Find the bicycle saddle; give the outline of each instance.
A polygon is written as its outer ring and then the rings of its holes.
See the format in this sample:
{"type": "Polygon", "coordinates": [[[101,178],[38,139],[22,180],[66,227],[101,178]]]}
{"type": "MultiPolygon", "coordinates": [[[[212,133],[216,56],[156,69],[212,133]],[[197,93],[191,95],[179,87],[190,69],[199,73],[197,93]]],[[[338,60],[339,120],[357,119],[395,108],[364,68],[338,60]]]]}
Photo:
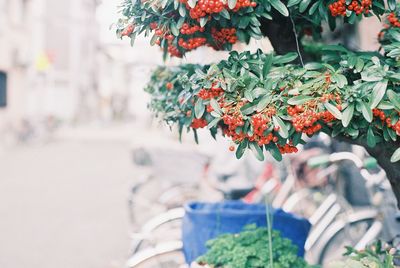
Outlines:
{"type": "Polygon", "coordinates": [[[248,194],[253,190],[253,187],[249,187],[245,188],[234,188],[228,189],[225,191],[223,191],[224,197],[227,200],[238,200],[245,197],[248,194]]]}
{"type": "Polygon", "coordinates": [[[244,197],[254,189],[254,186],[250,185],[243,185],[241,182],[240,185],[239,185],[233,181],[239,182],[237,181],[243,182],[243,178],[239,177],[236,173],[232,173],[230,174],[221,174],[217,176],[218,181],[222,182],[218,188],[218,191],[222,192],[225,200],[238,200],[244,197]]]}

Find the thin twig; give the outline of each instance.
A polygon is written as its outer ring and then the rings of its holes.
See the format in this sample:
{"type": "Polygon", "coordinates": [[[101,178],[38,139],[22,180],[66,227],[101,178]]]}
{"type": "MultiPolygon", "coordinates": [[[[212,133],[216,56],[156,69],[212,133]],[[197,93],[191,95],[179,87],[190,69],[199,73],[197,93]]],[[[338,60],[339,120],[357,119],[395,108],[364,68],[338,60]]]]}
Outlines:
{"type": "Polygon", "coordinates": [[[295,36],[297,50],[300,60],[301,63],[304,68],[304,64],[303,60],[300,50],[300,48],[298,40],[298,36],[296,31],[295,24],[292,17],[290,15],[290,19],[292,24],[293,32],[295,36]]]}

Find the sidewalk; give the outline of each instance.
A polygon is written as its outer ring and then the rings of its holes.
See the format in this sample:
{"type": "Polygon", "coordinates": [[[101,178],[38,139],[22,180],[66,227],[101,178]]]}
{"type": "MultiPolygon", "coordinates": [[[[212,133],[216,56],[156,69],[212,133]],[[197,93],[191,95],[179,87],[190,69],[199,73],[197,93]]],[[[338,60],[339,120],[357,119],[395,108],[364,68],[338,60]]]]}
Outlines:
{"type": "Polygon", "coordinates": [[[129,143],[121,129],[108,130],[99,128],[95,132],[83,129],[61,132],[54,141],[42,146],[18,146],[6,149],[6,153],[0,154],[0,168],[1,172],[0,185],[0,267],[5,268],[111,268],[122,267],[127,259],[130,244],[129,237],[130,226],[128,221],[127,198],[130,187],[134,181],[136,172],[131,162],[129,143]]]}

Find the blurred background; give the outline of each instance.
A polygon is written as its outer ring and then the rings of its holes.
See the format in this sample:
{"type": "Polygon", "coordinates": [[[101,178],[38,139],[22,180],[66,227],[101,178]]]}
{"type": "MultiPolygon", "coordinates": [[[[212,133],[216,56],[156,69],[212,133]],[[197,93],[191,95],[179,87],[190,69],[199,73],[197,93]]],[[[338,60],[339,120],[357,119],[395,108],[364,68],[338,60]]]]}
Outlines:
{"type": "MultiPolygon", "coordinates": [[[[168,177],[168,167],[172,175],[195,179],[194,166],[202,158],[198,155],[211,155],[223,152],[231,161],[234,157],[228,150],[229,143],[220,139],[216,142],[202,134],[200,146],[195,145],[191,135],[184,136],[184,143],[179,144],[177,135],[154,119],[147,109],[148,97],[143,90],[152,69],[163,62],[161,53],[157,48],[149,46],[149,40],[138,39],[133,49],[127,40],[118,40],[110,27],[118,18],[118,0],[0,0],[0,268],[32,267],[36,268],[59,267],[95,268],[123,267],[129,255],[131,226],[128,205],[132,186],[148,171],[134,165],[135,152],[139,149],[155,152],[159,162],[165,164],[164,175],[168,177]],[[190,159],[193,166],[186,164],[190,159]]],[[[373,19],[364,21],[359,27],[355,46],[362,49],[377,49],[376,37],[381,25],[373,19]]],[[[190,54],[187,59],[169,61],[165,64],[185,62],[209,63],[226,57],[227,53],[214,51],[204,48],[190,54]]],[[[268,40],[251,43],[250,49],[260,48],[270,50],[268,40]]],[[[242,44],[238,49],[249,49],[242,44]]]]}

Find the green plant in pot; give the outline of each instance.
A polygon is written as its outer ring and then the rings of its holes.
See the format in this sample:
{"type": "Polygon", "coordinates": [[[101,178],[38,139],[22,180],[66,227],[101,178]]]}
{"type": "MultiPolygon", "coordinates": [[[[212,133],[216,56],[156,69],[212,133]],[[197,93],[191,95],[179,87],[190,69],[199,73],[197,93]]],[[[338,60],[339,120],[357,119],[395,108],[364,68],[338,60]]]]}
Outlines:
{"type": "Polygon", "coordinates": [[[196,260],[200,266],[218,268],[216,267],[243,268],[263,268],[267,267],[282,268],[299,268],[314,267],[307,264],[301,257],[297,256],[297,247],[288,239],[282,237],[278,231],[271,230],[265,227],[258,227],[254,225],[244,227],[243,231],[237,234],[224,234],[208,242],[207,246],[209,249],[207,253],[196,260]]]}

